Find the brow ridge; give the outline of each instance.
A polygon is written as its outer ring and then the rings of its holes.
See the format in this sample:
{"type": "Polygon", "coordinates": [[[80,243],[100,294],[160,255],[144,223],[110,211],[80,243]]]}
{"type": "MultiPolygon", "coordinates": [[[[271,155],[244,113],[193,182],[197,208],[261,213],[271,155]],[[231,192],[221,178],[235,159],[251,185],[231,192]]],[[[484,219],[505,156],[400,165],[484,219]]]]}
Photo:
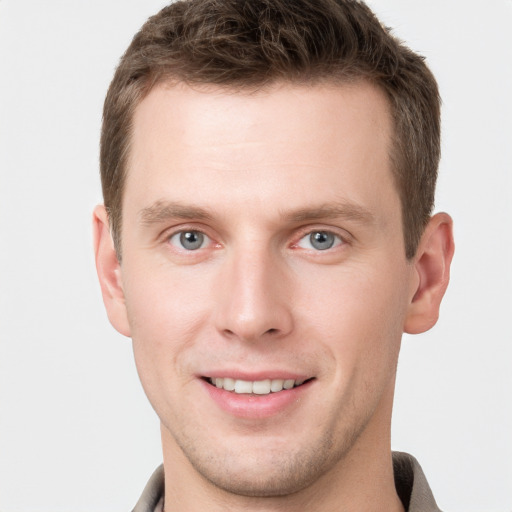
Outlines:
{"type": "MultiPolygon", "coordinates": [[[[332,204],[331,203],[313,207],[306,207],[291,211],[281,211],[280,216],[288,222],[296,223],[312,221],[324,219],[341,218],[366,223],[374,223],[375,217],[371,211],[357,204],[344,202],[332,204]]],[[[142,224],[146,225],[157,224],[173,218],[189,220],[195,219],[200,220],[212,220],[214,217],[207,209],[174,201],[170,201],[158,200],[150,206],[142,209],[139,213],[139,217],[142,224]]]]}
{"type": "Polygon", "coordinates": [[[293,222],[301,222],[335,218],[343,218],[360,222],[369,223],[374,223],[375,217],[371,211],[359,205],[352,203],[341,202],[333,204],[325,204],[318,207],[308,208],[302,208],[291,212],[285,213],[283,216],[293,222]]]}
{"type": "Polygon", "coordinates": [[[191,205],[187,205],[179,202],[158,200],[150,206],[142,209],[138,215],[142,224],[147,225],[160,223],[172,218],[185,219],[212,220],[212,216],[206,209],[191,205]]]}

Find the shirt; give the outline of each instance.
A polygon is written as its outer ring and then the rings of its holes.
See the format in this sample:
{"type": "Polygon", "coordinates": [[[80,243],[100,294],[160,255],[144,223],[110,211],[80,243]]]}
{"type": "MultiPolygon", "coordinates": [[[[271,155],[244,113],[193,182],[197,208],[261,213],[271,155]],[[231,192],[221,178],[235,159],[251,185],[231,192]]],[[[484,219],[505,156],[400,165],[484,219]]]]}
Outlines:
{"type": "MultiPolygon", "coordinates": [[[[393,452],[393,463],[395,486],[398,494],[407,512],[441,512],[437,505],[421,467],[416,459],[412,456],[406,453],[400,452],[393,452]]],[[[132,512],[162,512],[164,499],[164,470],[162,464],[153,474],[147,484],[140,498],[132,512]]]]}

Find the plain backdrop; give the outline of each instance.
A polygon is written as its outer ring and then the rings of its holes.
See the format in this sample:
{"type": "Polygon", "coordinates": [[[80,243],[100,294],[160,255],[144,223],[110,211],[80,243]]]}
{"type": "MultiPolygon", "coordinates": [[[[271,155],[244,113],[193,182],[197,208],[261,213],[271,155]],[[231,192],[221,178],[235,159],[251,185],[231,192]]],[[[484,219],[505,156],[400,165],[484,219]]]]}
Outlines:
{"type": "MultiPolygon", "coordinates": [[[[90,228],[92,207],[101,200],[98,173],[98,143],[103,99],[118,59],[143,21],[165,4],[158,0],[0,0],[0,512],[104,512],[131,510],[152,470],[161,462],[158,422],[140,387],[132,359],[131,342],[115,332],[106,319],[94,270],[90,228]]],[[[370,5],[413,49],[425,55],[439,82],[443,100],[443,152],[436,209],[450,212],[455,220],[456,250],[451,281],[438,325],[428,334],[405,338],[399,364],[392,448],[411,452],[419,459],[441,508],[454,512],[512,512],[512,0],[372,0],[370,5]]]]}

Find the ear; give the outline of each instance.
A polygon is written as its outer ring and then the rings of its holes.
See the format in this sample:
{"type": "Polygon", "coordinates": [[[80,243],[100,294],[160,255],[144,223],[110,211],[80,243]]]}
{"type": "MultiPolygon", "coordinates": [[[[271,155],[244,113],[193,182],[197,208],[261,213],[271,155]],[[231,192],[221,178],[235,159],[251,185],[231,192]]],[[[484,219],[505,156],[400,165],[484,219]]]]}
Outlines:
{"type": "Polygon", "coordinates": [[[108,215],[106,209],[103,205],[99,205],[94,209],[93,216],[93,230],[94,246],[96,267],[101,289],[104,303],[109,320],[116,330],[122,334],[129,337],[130,333],[122,282],[122,276],[121,267],[115,249],[112,237],[110,232],[108,215]]]}
{"type": "Polygon", "coordinates": [[[412,299],[409,305],[403,332],[411,334],[417,334],[428,330],[435,325],[438,319],[441,301],[449,284],[450,266],[454,251],[453,231],[452,227],[453,223],[451,217],[445,213],[438,213],[431,218],[422,236],[414,259],[415,285],[411,295],[412,299]]]}

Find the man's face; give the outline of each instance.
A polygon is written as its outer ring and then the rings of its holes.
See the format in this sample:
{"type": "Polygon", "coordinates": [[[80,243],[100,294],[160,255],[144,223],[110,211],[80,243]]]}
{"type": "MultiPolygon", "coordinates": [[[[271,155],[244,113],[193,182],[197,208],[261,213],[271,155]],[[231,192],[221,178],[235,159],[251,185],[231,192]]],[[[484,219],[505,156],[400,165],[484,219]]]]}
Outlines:
{"type": "Polygon", "coordinates": [[[397,356],[407,310],[414,291],[414,269],[405,258],[399,198],[394,186],[389,158],[391,123],[385,94],[366,83],[349,86],[295,86],[282,84],[256,93],[230,92],[212,87],[193,89],[184,85],[156,87],[137,108],[123,206],[121,279],[137,366],[145,391],[161,420],[164,448],[183,471],[201,475],[222,489],[249,495],[274,495],[295,492],[341,467],[354,450],[378,450],[387,442],[397,356]]]}

